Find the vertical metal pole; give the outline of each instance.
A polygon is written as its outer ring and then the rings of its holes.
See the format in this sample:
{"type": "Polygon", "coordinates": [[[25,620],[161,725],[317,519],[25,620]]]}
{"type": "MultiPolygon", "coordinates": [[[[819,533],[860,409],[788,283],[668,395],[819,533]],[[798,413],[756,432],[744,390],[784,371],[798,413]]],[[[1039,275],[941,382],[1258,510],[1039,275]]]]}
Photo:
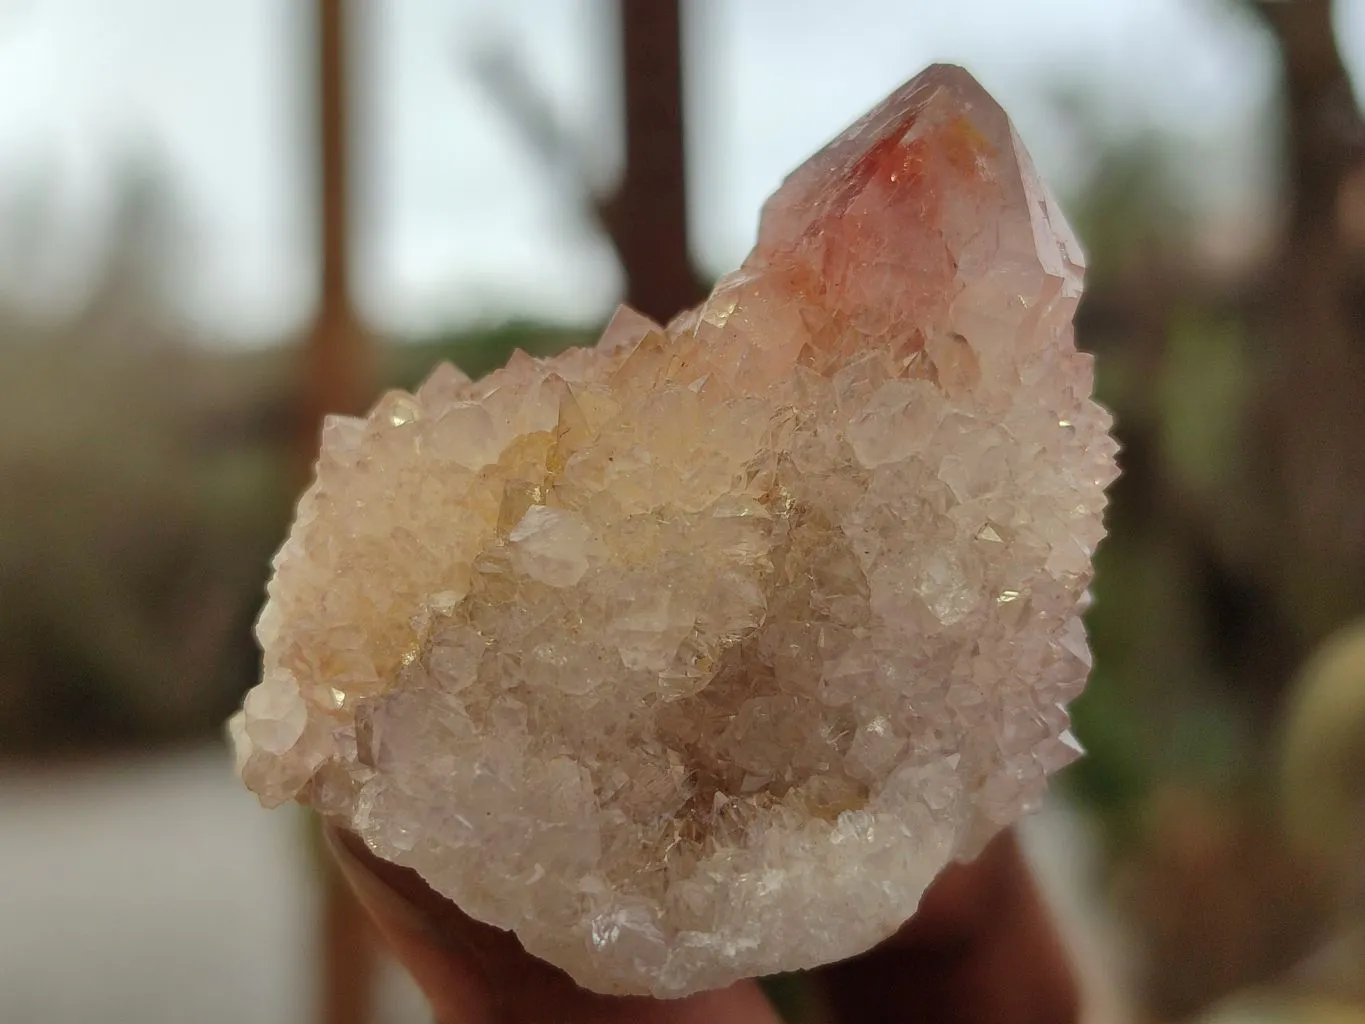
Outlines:
{"type": "Polygon", "coordinates": [[[621,31],[621,53],[625,119],[625,166],[619,189],[608,206],[609,230],[617,246],[627,281],[627,302],[647,315],[664,321],[699,300],[703,293],[692,268],[688,246],[681,17],[679,0],[618,0],[621,31]]]}
{"type": "Polygon", "coordinates": [[[317,314],[307,342],[304,365],[305,380],[304,453],[309,462],[314,457],[320,420],[327,413],[357,414],[363,410],[372,393],[370,348],[367,333],[357,317],[351,295],[349,275],[352,214],[350,124],[346,64],[348,44],[346,26],[348,4],[343,0],[317,0],[317,88],[320,279],[317,314]]]}
{"type": "MultiPolygon", "coordinates": [[[[350,247],[352,218],[350,114],[347,74],[347,0],[316,0],[318,245],[320,268],[318,306],[303,358],[303,404],[298,452],[303,475],[315,456],[322,419],[328,413],[362,413],[372,394],[370,340],[357,315],[350,292],[350,247]]],[[[319,980],[317,1019],[323,1024],[368,1024],[373,999],[377,950],[367,920],[343,881],[324,856],[320,914],[317,927],[319,980]]]]}

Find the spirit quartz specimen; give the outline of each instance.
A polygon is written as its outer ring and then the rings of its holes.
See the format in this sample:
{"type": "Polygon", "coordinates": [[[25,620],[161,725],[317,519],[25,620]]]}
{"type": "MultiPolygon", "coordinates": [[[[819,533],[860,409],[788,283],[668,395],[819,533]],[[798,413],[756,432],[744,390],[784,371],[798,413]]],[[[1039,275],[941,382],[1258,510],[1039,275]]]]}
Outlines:
{"type": "Polygon", "coordinates": [[[908,919],[934,875],[1037,805],[1048,774],[1078,756],[1063,706],[1082,690],[1090,661],[1079,613],[1103,527],[1104,488],[1116,474],[1109,415],[1091,401],[1092,359],[1075,351],[1071,321],[1081,288],[1082,254],[1001,109],[965,71],[937,65],[915,78],[794,172],[765,205],[755,251],[701,306],[663,328],[623,308],[597,346],[538,361],[522,354],[478,383],[443,365],[414,395],[391,391],[366,419],[329,418],[315,477],[279,555],[258,629],[265,674],[230,724],[242,780],[269,805],[297,799],[356,832],[379,856],[412,868],[472,916],[516,933],[523,945],[595,991],[677,996],[753,975],[812,966],[865,951],[908,919]]]}

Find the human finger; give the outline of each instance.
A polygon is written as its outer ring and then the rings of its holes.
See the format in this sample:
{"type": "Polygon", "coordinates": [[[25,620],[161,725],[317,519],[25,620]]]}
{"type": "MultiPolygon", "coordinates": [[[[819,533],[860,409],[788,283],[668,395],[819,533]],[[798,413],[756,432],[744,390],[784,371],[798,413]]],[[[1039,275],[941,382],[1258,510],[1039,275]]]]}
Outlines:
{"type": "Polygon", "coordinates": [[[566,973],[527,953],[513,934],[474,920],[428,886],[416,873],[374,857],[354,835],[338,830],[328,830],[329,845],[344,877],[386,941],[429,1000],[440,1024],[732,1024],[780,1024],[756,983],[746,981],[728,988],[678,1000],[606,996],[579,988],[566,973]]]}
{"type": "Polygon", "coordinates": [[[949,867],[927,891],[916,914],[896,935],[866,954],[812,972],[811,977],[834,1024],[886,1024],[908,1020],[967,1024],[1072,1024],[1079,1016],[1079,990],[1067,954],[1051,914],[1035,882],[1013,830],[995,838],[974,862],[949,867]]]}

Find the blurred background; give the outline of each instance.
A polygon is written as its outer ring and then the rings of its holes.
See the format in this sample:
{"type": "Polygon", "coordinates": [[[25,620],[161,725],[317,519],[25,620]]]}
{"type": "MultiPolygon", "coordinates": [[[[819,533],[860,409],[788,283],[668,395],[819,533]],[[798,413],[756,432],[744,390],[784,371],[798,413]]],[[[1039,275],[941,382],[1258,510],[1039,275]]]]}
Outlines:
{"type": "Polygon", "coordinates": [[[1365,1021],[1365,117],[1365,0],[958,0],[523,0],[0,0],[0,1019],[9,1024],[103,1021],[404,1022],[426,1019],[410,986],[379,958],[323,868],[301,814],[261,812],[233,779],[219,727],[256,675],[250,628],[325,411],[359,411],[386,385],[412,386],[441,359],[484,373],[518,346],[539,354],[591,339],[622,298],[663,319],[693,301],[749,248],[760,203],[791,167],[930,60],[964,63],[1007,107],[1087,245],[1092,270],[1078,325],[1125,446],[1091,612],[1095,677],[1073,712],[1090,756],[1067,771],[1024,837],[1080,965],[1090,1022],[1365,1021]]]}

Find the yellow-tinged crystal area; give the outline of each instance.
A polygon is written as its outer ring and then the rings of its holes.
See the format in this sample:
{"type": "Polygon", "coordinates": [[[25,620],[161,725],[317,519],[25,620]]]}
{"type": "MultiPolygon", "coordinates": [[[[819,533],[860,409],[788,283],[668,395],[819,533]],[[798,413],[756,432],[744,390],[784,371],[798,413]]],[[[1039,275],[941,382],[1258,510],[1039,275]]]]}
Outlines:
{"type": "Polygon", "coordinates": [[[1104,488],[1116,474],[1109,416],[1091,401],[1091,358],[1075,351],[1071,321],[1082,283],[1080,250],[998,106],[963,70],[937,65],[910,82],[791,175],[765,206],[756,250],[699,308],[663,328],[623,308],[597,346],[538,361],[523,355],[477,383],[444,365],[415,394],[388,393],[366,419],[329,419],[315,476],[279,555],[258,629],[265,675],[230,724],[242,780],[269,805],[297,798],[352,829],[380,856],[411,867],[471,915],[517,933],[524,945],[596,991],[673,996],[842,958],[869,948],[909,917],[933,876],[1037,804],[1049,773],[1077,756],[1064,707],[1083,687],[1090,661],[1079,614],[1103,526],[1104,488]]]}

